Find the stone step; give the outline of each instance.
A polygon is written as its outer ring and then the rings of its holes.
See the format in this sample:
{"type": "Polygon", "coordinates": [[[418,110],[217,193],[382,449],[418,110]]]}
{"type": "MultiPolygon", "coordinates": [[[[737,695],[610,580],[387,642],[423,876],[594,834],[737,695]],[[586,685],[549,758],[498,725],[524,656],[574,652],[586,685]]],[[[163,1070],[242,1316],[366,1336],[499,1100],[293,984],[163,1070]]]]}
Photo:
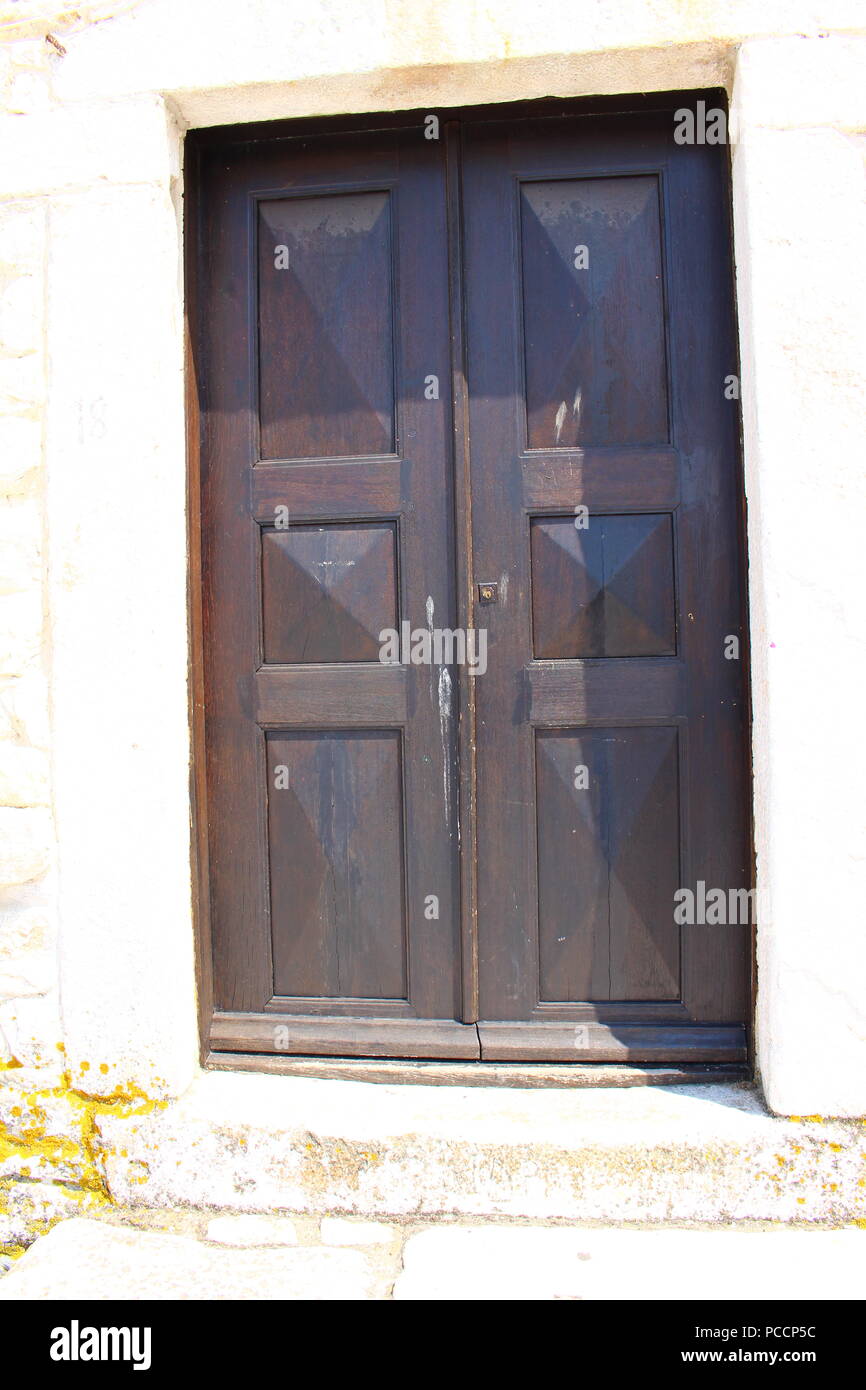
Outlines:
{"type": "Polygon", "coordinates": [[[847,1222],[866,1218],[866,1127],[860,1122],[772,1117],[754,1088],[745,1083],[553,1090],[376,1084],[372,1082],[208,1072],[177,1102],[135,1117],[96,1113],[93,1146],[114,1202],[131,1206],[211,1208],[251,1212],[341,1213],[372,1217],[420,1218],[439,1214],[610,1222],[847,1222]]]}

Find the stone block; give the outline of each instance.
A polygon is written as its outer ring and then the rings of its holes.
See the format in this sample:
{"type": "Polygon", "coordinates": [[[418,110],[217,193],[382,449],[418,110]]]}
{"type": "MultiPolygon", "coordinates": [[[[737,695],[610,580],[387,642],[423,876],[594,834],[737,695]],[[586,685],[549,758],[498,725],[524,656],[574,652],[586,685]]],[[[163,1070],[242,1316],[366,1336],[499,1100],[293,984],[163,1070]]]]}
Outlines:
{"type": "Polygon", "coordinates": [[[398,1232],[394,1226],[381,1222],[352,1220],[336,1217],[323,1217],[321,1224],[321,1240],[325,1245],[338,1246],[376,1246],[389,1245],[396,1239],[398,1232]]]}
{"type": "Polygon", "coordinates": [[[7,498],[32,495],[37,488],[42,459],[42,422],[35,416],[8,414],[0,415],[0,494],[7,498]]]}
{"type": "Polygon", "coordinates": [[[242,1247],[277,1247],[294,1246],[298,1244],[297,1232],[293,1222],[285,1218],[252,1215],[248,1216],[227,1216],[217,1217],[210,1221],[207,1228],[206,1239],[211,1242],[227,1246],[242,1247]]]}
{"type": "Polygon", "coordinates": [[[0,116],[0,144],[4,149],[4,159],[0,171],[0,194],[15,197],[44,194],[94,184],[168,183],[174,169],[173,135],[161,96],[153,92],[112,101],[82,101],[22,115],[0,116]]]}
{"type": "Polygon", "coordinates": [[[742,1300],[862,1300],[866,1294],[866,1233],[855,1228],[835,1231],[773,1230],[643,1230],[481,1226],[432,1229],[410,1236],[404,1249],[403,1268],[393,1294],[398,1301],[481,1301],[584,1300],[637,1301],[730,1300],[732,1291],[742,1300]]]}
{"type": "Polygon", "coordinates": [[[123,1228],[96,1221],[76,1220],[63,1222],[30,1249],[0,1281],[0,1301],[45,1299],[138,1300],[274,1300],[337,1301],[367,1299],[381,1292],[381,1280],[362,1252],[306,1249],[218,1250],[189,1237],[123,1228]]]}
{"type": "MultiPolygon", "coordinates": [[[[13,1248],[30,1245],[59,1221],[101,1211],[106,1204],[104,1196],[92,1191],[65,1186],[59,1183],[37,1181],[27,1182],[16,1181],[0,1184],[0,1248],[13,1248]]],[[[0,1282],[0,1290],[6,1282],[6,1276],[0,1282]]]]}
{"type": "Polygon", "coordinates": [[[50,799],[48,756],[42,750],[25,747],[0,740],[0,806],[19,808],[48,806],[50,799]]]}
{"type": "Polygon", "coordinates": [[[0,807],[0,885],[24,884],[39,878],[47,871],[50,861],[50,848],[52,841],[52,828],[49,812],[40,809],[0,807]]]}

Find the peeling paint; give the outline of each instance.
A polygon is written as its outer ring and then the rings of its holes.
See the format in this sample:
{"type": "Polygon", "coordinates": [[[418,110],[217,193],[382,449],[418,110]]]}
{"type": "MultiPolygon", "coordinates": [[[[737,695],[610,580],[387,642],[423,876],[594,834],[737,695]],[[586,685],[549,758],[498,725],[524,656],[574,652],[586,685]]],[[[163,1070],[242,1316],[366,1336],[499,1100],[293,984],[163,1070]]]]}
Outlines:
{"type": "Polygon", "coordinates": [[[452,696],[452,686],[450,674],[446,666],[442,666],[439,673],[438,686],[438,703],[443,761],[443,787],[445,803],[445,817],[448,828],[451,834],[451,776],[450,753],[450,723],[452,716],[451,700],[452,696]]]}

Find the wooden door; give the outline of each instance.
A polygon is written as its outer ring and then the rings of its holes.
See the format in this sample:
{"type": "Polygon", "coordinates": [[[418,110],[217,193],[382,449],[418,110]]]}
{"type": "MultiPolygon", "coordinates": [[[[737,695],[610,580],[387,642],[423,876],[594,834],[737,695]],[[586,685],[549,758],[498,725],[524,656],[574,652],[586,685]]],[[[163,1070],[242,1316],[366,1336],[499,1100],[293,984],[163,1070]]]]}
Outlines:
{"type": "Polygon", "coordinates": [[[725,657],[727,638],[742,639],[736,408],[725,397],[724,378],[734,370],[723,151],[674,144],[672,111],[617,117],[520,117],[499,112],[444,118],[436,139],[420,117],[390,118],[374,131],[203,141],[198,152],[198,368],[202,389],[201,459],[203,835],[213,1000],[210,1046],[216,1051],[539,1060],[731,1061],[744,1057],[749,928],[676,925],[673,893],[700,880],[726,890],[748,885],[742,661],[725,657]],[[418,663],[408,652],[415,634],[474,626],[487,634],[487,668],[473,677],[446,655],[418,663]],[[384,632],[401,636],[396,664],[382,659],[384,632]]]}
{"type": "Polygon", "coordinates": [[[480,581],[498,581],[499,602],[484,608],[491,656],[487,676],[477,682],[479,1014],[482,1056],[491,1058],[715,1060],[743,1054],[748,926],[677,926],[671,907],[678,888],[700,880],[726,890],[749,883],[743,778],[744,716],[742,661],[727,657],[729,634],[742,643],[738,525],[737,414],[725,393],[725,377],[734,371],[722,152],[674,144],[670,112],[640,118],[469,123],[465,136],[465,272],[475,572],[480,581]]]}
{"type": "Polygon", "coordinates": [[[460,1020],[454,721],[447,669],[379,662],[381,631],[455,625],[449,399],[448,264],[443,167],[413,131],[249,144],[204,156],[201,261],[207,403],[203,447],[204,657],[210,900],[214,1002],[212,1046],[272,1051],[477,1057],[477,1031],[460,1020]]]}

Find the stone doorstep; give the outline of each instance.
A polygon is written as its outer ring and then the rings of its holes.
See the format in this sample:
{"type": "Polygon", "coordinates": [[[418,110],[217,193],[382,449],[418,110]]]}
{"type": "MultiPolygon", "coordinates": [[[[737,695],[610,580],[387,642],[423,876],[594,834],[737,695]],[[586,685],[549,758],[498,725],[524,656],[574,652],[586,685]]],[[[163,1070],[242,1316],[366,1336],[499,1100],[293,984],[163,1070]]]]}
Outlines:
{"type": "Polygon", "coordinates": [[[40,1238],[0,1282],[0,1301],[56,1300],[380,1300],[392,1297],[400,1301],[541,1300],[632,1300],[749,1299],[861,1300],[866,1294],[866,1232],[856,1229],[629,1229],[479,1223],[412,1226],[394,1232],[387,1248],[367,1249],[362,1223],[356,1223],[359,1249],[295,1244],[289,1231],[286,1245],[272,1245],[255,1223],[269,1224],[269,1217],[246,1217],[247,1247],[227,1248],[194,1237],[76,1218],[62,1223],[40,1238]]]}
{"type": "Polygon", "coordinates": [[[440,1215],[602,1222],[727,1223],[741,1221],[844,1223],[866,1218],[866,1126],[860,1121],[773,1118],[752,1086],[741,1084],[582,1090],[435,1087],[206,1071],[178,1101],[135,1117],[97,1114],[95,1143],[114,1202],[136,1208],[210,1208],[215,1211],[347,1215],[408,1220],[440,1215]]]}

